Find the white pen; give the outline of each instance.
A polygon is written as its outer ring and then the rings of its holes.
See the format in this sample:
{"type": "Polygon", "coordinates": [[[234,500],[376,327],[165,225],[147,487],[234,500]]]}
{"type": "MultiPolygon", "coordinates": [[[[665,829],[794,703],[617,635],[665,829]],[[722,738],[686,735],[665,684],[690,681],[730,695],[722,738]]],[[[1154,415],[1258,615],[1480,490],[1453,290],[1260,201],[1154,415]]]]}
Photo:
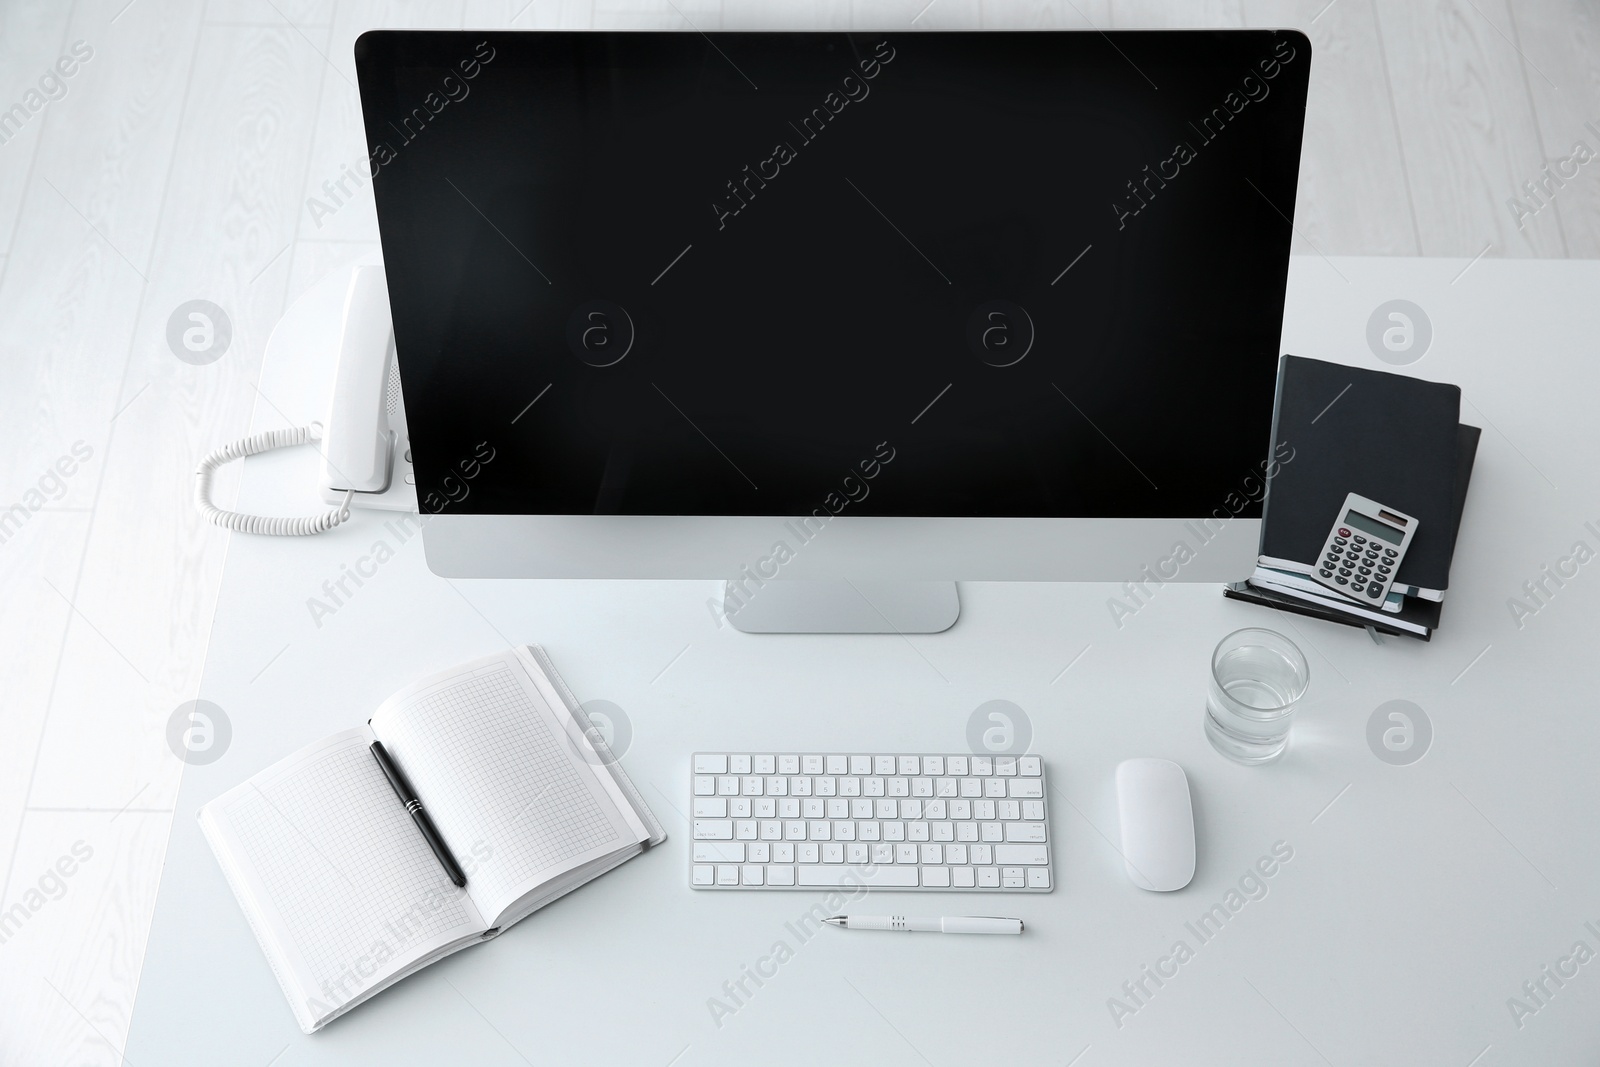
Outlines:
{"type": "Polygon", "coordinates": [[[922,918],[899,915],[883,916],[837,915],[822,920],[841,929],[982,934],[1020,934],[1023,930],[1023,921],[1015,918],[968,916],[922,918]]]}

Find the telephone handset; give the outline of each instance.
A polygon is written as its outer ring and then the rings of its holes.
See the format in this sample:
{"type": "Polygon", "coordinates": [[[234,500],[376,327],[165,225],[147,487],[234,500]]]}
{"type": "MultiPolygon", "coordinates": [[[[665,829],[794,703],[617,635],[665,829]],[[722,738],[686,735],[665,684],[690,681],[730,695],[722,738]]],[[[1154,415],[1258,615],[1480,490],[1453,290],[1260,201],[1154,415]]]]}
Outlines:
{"type": "Polygon", "coordinates": [[[276,535],[307,535],[323,532],[349,519],[351,505],[386,510],[415,511],[417,497],[383,266],[363,265],[355,268],[345,297],[335,387],[326,423],[258,434],[209,453],[196,469],[196,505],[211,522],[235,531],[276,535]],[[321,515],[297,518],[248,516],[218,508],[208,500],[212,473],[223,463],[274,448],[322,441],[325,447],[320,486],[324,500],[339,505],[321,515]]]}
{"type": "Polygon", "coordinates": [[[384,510],[415,511],[418,504],[384,270],[379,264],[356,267],[346,297],[335,388],[324,431],[322,494],[327,503],[340,503],[347,492],[353,492],[352,504],[384,510]]]}

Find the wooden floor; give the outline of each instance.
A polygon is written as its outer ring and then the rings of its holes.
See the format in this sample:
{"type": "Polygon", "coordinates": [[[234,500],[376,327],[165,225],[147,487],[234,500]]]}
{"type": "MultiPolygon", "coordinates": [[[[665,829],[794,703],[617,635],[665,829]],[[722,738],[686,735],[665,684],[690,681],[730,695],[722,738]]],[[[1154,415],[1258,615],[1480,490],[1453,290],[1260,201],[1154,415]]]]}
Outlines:
{"type": "Polygon", "coordinates": [[[126,1033],[181,769],[164,736],[176,706],[198,695],[227,536],[200,523],[188,497],[196,458],[246,427],[265,340],[281,311],[319,275],[377,247],[370,187],[329,214],[311,212],[307,201],[364,160],[351,42],[368,27],[841,28],[1288,26],[1305,30],[1316,48],[1296,227],[1300,252],[1458,257],[1594,257],[1600,254],[1600,161],[1520,212],[1511,201],[1583,143],[1600,150],[1600,6],[1578,0],[1199,0],[1187,4],[1134,0],[532,0],[338,0],[0,0],[0,110],[47,98],[0,145],[0,518],[0,639],[6,679],[0,702],[0,1063],[117,1063],[126,1033]],[[180,304],[201,297],[222,306],[233,325],[227,356],[207,367],[176,360],[167,344],[168,319],[180,304]],[[61,56],[71,77],[49,77],[61,56]]]}

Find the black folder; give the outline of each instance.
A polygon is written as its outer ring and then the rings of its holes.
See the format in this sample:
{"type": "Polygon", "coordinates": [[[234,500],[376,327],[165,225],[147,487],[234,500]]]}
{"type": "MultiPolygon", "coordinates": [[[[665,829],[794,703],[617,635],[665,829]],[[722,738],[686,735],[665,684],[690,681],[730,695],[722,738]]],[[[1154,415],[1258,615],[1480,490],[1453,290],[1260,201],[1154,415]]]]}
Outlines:
{"type": "Polygon", "coordinates": [[[1293,448],[1292,456],[1270,478],[1263,507],[1261,555],[1306,564],[1315,562],[1348,493],[1355,492],[1418,518],[1420,524],[1396,576],[1396,584],[1443,592],[1448,586],[1451,559],[1478,437],[1477,429],[1460,425],[1460,388],[1392,373],[1357,368],[1286,354],[1281,361],[1272,437],[1274,449],[1293,448]]]}
{"type": "MultiPolygon", "coordinates": [[[[1347,494],[1353,491],[1413,515],[1420,523],[1395,583],[1441,592],[1448,588],[1450,567],[1482,430],[1459,422],[1460,387],[1288,355],[1281,360],[1272,436],[1275,453],[1285,444],[1294,450],[1268,481],[1262,524],[1260,555],[1304,564],[1316,559],[1347,494]]],[[[1434,600],[1406,596],[1401,612],[1345,611],[1242,582],[1224,591],[1228,597],[1313,617],[1428,640],[1438,624],[1442,605],[1434,600]]]]}

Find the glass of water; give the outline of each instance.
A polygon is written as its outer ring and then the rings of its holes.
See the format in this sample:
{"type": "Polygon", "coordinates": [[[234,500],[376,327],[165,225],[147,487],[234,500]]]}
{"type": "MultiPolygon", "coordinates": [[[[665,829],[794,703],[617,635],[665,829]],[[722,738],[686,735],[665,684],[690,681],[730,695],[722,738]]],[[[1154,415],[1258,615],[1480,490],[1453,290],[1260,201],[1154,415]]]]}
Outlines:
{"type": "Polygon", "coordinates": [[[1215,749],[1232,760],[1249,765],[1271,762],[1286,750],[1294,712],[1310,681],[1306,659],[1294,643],[1275,631],[1248,627],[1227,635],[1217,646],[1212,656],[1205,731],[1215,749]]]}

